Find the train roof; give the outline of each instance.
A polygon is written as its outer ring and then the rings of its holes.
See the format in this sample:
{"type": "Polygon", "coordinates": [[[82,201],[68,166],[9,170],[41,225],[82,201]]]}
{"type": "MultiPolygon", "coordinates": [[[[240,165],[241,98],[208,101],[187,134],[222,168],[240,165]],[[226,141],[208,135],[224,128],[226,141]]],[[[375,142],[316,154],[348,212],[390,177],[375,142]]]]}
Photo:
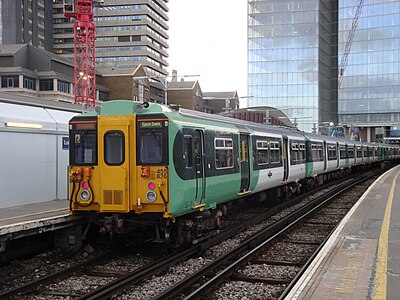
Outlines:
{"type": "Polygon", "coordinates": [[[288,127],[283,127],[270,125],[266,125],[218,115],[195,111],[172,106],[167,106],[155,103],[147,103],[149,104],[148,108],[144,108],[140,102],[119,100],[114,100],[103,103],[100,115],[112,115],[135,114],[139,115],[158,114],[166,114],[170,119],[179,121],[181,118],[189,120],[195,119],[206,124],[210,122],[221,123],[228,124],[237,128],[245,130],[259,131],[291,136],[304,137],[304,133],[296,129],[288,127]]]}
{"type": "MultiPolygon", "coordinates": [[[[366,144],[365,142],[361,142],[344,139],[340,139],[333,137],[304,132],[294,128],[256,123],[232,118],[219,115],[205,113],[181,108],[177,106],[167,106],[155,103],[149,103],[147,108],[144,107],[143,103],[125,100],[113,100],[102,103],[100,115],[120,115],[135,114],[139,115],[160,114],[164,114],[169,118],[173,120],[188,120],[192,121],[194,119],[198,120],[204,124],[210,124],[210,122],[221,123],[227,124],[246,131],[250,130],[256,132],[266,132],[276,134],[289,136],[293,138],[304,138],[312,140],[320,140],[343,143],[360,144],[366,144]]],[[[371,146],[381,146],[385,144],[367,143],[371,146]]],[[[95,112],[91,112],[90,114],[95,114],[95,112]]]]}

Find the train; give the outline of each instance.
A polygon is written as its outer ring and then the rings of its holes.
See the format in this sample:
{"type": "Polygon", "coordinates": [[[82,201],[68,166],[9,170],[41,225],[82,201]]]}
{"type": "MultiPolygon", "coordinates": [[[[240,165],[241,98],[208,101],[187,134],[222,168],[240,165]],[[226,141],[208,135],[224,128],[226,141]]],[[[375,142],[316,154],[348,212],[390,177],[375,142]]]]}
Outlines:
{"type": "Polygon", "coordinates": [[[311,189],[331,179],[346,175],[350,170],[399,159],[400,148],[396,146],[347,140],[303,132],[296,129],[254,123],[226,117],[188,110],[173,105],[167,106],[154,103],[115,100],[103,103],[101,110],[75,116],[69,121],[70,163],[68,168],[70,205],[71,214],[87,217],[100,226],[100,232],[128,234],[144,227],[150,228],[154,239],[163,242],[181,244],[198,240],[208,232],[221,226],[221,221],[235,203],[244,198],[254,201],[271,201],[278,198],[283,201],[304,189],[311,189]]]}

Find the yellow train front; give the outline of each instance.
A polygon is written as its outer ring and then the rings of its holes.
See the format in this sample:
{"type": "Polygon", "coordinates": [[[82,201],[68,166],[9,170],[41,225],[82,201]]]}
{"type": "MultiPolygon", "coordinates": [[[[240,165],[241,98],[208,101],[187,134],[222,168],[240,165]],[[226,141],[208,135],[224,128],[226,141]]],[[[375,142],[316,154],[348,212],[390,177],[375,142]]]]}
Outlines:
{"type": "Polygon", "coordinates": [[[90,217],[100,224],[102,232],[126,232],[137,227],[139,223],[150,224],[156,220],[169,220],[168,161],[168,120],[164,114],[155,112],[138,117],[134,112],[143,110],[142,105],[134,102],[121,102],[118,106],[109,106],[105,113],[98,114],[93,112],[74,117],[69,123],[70,151],[69,180],[70,209],[71,213],[90,217]],[[111,107],[115,107],[120,111],[113,111],[111,107]]]}

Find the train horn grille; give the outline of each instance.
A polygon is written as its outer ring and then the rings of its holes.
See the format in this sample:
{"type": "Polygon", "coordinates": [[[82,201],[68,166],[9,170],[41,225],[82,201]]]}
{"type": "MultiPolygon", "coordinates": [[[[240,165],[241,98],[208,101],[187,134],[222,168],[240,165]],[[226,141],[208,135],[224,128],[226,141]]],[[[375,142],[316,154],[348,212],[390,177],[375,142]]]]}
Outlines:
{"type": "Polygon", "coordinates": [[[121,190],[104,190],[103,193],[103,200],[104,204],[106,204],[113,205],[111,204],[118,205],[122,205],[123,201],[123,191],[121,190]]]}

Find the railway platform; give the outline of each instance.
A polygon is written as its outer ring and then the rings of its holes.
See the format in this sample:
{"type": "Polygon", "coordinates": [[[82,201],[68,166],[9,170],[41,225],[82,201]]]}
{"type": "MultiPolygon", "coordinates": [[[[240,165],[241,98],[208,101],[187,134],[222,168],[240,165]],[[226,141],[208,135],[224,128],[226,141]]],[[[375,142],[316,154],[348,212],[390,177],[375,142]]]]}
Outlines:
{"type": "Polygon", "coordinates": [[[3,251],[6,246],[6,243],[12,240],[40,233],[57,230],[73,226],[74,222],[79,218],[68,215],[69,205],[67,200],[55,200],[53,201],[49,201],[0,209],[0,251],[3,251]]]}
{"type": "Polygon", "coordinates": [[[332,300],[341,299],[399,299],[400,291],[399,277],[400,271],[400,166],[396,166],[384,174],[372,184],[338,226],[333,234],[311,264],[305,271],[295,286],[285,299],[328,299],[332,300]]]}

